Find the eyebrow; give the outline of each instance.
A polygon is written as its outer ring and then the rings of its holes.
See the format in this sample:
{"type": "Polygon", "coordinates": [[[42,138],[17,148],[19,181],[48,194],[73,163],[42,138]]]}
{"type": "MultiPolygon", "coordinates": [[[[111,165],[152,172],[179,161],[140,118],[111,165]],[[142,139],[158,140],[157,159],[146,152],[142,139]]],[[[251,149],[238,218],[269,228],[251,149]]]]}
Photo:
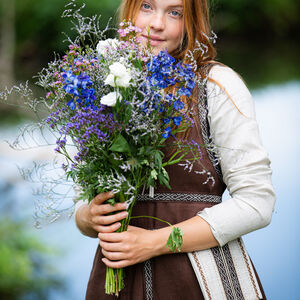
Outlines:
{"type": "MultiPolygon", "coordinates": [[[[169,8],[178,8],[183,9],[183,5],[179,4],[174,4],[176,5],[171,5],[167,7],[169,8]]],[[[153,3],[155,4],[156,0],[152,0],[147,0],[148,2],[153,3]]],[[[161,1],[159,0],[157,0],[157,1],[161,1]]]]}

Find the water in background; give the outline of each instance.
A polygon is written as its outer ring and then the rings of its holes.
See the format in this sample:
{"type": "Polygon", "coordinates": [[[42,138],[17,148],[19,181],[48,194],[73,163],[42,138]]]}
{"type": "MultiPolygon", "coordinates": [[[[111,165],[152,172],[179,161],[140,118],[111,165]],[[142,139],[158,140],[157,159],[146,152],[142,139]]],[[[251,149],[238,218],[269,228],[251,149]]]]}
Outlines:
{"type": "MultiPolygon", "coordinates": [[[[268,151],[272,162],[273,176],[273,181],[277,196],[277,201],[271,224],[266,228],[250,233],[244,237],[245,244],[259,274],[268,298],[273,300],[290,299],[297,299],[298,285],[298,278],[300,278],[299,261],[297,254],[300,245],[296,230],[300,224],[298,216],[300,209],[300,203],[299,199],[300,191],[298,170],[299,166],[300,140],[297,134],[300,123],[300,82],[291,82],[280,85],[271,85],[258,90],[252,90],[255,101],[258,121],[264,146],[268,151]]],[[[96,239],[87,238],[79,233],[74,224],[73,217],[69,220],[58,221],[42,229],[31,229],[46,243],[52,245],[61,250],[61,254],[53,261],[59,273],[65,277],[67,282],[67,289],[65,293],[59,292],[53,292],[51,296],[52,300],[68,299],[79,300],[83,299],[97,243],[96,239]]],[[[51,157],[52,150],[42,149],[26,152],[16,152],[12,150],[2,141],[16,136],[17,128],[14,126],[0,129],[0,209],[12,212],[16,218],[29,217],[32,225],[33,203],[31,187],[21,179],[17,166],[30,166],[33,160],[51,157]]]]}

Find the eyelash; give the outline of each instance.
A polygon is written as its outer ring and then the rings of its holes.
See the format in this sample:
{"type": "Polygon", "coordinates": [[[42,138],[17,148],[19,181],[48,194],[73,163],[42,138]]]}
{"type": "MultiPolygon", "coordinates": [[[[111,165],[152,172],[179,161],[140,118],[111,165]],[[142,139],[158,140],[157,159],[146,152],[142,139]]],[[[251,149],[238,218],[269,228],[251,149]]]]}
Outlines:
{"type": "Polygon", "coordinates": [[[150,5],[146,3],[142,3],[141,8],[146,9],[144,10],[148,10],[152,8],[151,7],[150,5]],[[148,8],[145,7],[146,5],[147,7],[148,8]]]}
{"type": "Polygon", "coordinates": [[[182,17],[182,13],[178,11],[174,10],[172,12],[171,10],[171,15],[174,17],[182,17]],[[175,12],[177,15],[172,14],[175,12]]]}
{"type": "MultiPolygon", "coordinates": [[[[179,18],[180,18],[184,15],[180,12],[175,10],[172,10],[170,13],[172,17],[179,18]],[[172,14],[175,13],[176,13],[176,15],[172,14]]],[[[147,3],[142,3],[141,8],[145,10],[145,11],[149,11],[151,8],[151,6],[147,3]]]]}

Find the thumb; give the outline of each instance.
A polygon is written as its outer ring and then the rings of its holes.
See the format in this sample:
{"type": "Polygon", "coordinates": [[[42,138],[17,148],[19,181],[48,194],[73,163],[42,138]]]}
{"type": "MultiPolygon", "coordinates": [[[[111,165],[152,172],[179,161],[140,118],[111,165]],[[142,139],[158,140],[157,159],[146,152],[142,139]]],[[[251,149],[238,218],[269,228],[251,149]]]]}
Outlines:
{"type": "Polygon", "coordinates": [[[114,197],[114,194],[111,192],[103,192],[105,193],[101,193],[96,196],[93,200],[94,204],[99,205],[105,202],[105,201],[114,197]]]}

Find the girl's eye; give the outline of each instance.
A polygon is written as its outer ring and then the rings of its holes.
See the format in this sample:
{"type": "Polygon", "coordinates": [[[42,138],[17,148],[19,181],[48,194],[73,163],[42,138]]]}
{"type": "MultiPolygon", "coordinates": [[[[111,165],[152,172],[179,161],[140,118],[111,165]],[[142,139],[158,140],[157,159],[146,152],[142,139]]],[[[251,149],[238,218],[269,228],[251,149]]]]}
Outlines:
{"type": "Polygon", "coordinates": [[[181,17],[182,15],[183,14],[178,11],[174,10],[172,12],[171,10],[171,15],[174,17],[181,17]]]}
{"type": "Polygon", "coordinates": [[[146,10],[147,10],[151,9],[150,5],[146,3],[143,3],[141,7],[146,10]]]}

